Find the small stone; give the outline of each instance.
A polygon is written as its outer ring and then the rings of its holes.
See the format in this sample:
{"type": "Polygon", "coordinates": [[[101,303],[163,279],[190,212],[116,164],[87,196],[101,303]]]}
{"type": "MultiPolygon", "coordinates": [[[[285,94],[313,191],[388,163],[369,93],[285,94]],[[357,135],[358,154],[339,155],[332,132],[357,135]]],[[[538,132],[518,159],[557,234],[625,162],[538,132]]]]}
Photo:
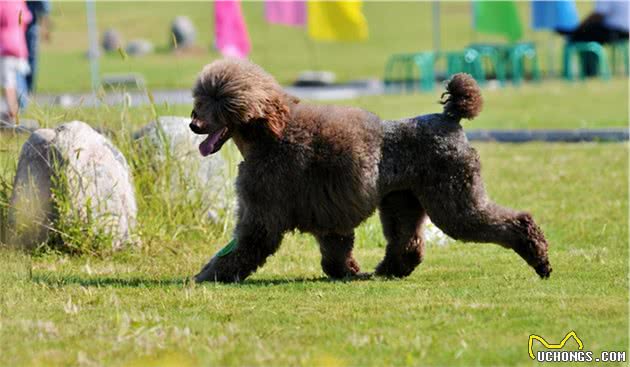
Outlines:
{"type": "Polygon", "coordinates": [[[196,31],[194,26],[192,22],[189,17],[183,16],[177,16],[173,21],[171,25],[171,30],[172,36],[170,42],[172,47],[183,48],[188,48],[194,45],[196,38],[196,31]],[[177,45],[173,44],[173,36],[177,45]]]}
{"type": "Polygon", "coordinates": [[[0,132],[29,133],[31,133],[39,128],[39,124],[37,120],[20,118],[19,124],[11,123],[5,118],[0,120],[0,132]]]}
{"type": "Polygon", "coordinates": [[[152,53],[154,50],[154,46],[150,41],[143,39],[136,39],[129,42],[126,47],[126,51],[127,55],[134,57],[135,56],[143,56],[152,53]]]}
{"type": "Polygon", "coordinates": [[[336,77],[335,73],[328,71],[305,71],[300,73],[297,79],[294,83],[294,86],[328,86],[334,84],[336,77]]]}
{"type": "Polygon", "coordinates": [[[103,34],[102,40],[101,44],[103,49],[107,52],[112,52],[117,50],[122,47],[122,38],[119,32],[115,29],[109,28],[103,34]]]}

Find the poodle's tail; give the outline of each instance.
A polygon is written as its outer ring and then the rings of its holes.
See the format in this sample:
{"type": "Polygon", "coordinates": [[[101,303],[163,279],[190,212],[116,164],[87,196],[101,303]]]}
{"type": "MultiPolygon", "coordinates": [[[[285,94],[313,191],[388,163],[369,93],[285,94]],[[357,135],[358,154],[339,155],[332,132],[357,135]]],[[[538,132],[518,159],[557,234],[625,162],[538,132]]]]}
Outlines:
{"type": "Polygon", "coordinates": [[[457,73],[448,82],[446,86],[446,91],[442,94],[440,103],[444,105],[444,114],[458,121],[463,118],[471,120],[477,116],[482,109],[483,103],[481,92],[475,80],[469,74],[463,73],[457,73]]]}

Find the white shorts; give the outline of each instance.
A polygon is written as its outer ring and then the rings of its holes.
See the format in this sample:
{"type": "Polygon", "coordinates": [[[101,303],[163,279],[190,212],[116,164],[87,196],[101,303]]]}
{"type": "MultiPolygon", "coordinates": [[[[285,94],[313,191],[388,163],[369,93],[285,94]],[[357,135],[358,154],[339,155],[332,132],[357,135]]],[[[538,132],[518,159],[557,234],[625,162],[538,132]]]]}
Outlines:
{"type": "Polygon", "coordinates": [[[22,59],[11,56],[0,56],[0,87],[7,88],[17,88],[17,78],[18,74],[26,76],[30,72],[30,68],[26,59],[22,59]]]}

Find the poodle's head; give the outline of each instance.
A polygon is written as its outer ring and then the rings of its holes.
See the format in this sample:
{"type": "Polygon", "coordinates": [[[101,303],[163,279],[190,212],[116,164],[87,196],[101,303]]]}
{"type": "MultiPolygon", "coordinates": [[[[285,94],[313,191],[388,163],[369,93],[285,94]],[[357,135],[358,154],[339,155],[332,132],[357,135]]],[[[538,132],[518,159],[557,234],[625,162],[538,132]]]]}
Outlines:
{"type": "Polygon", "coordinates": [[[286,124],[289,113],[289,104],[296,101],[285,93],[273,77],[268,74],[259,66],[247,61],[232,59],[221,59],[205,66],[197,78],[193,91],[194,104],[191,116],[192,120],[190,127],[195,134],[209,135],[199,146],[200,153],[204,156],[217,152],[227,140],[235,134],[247,135],[246,131],[256,130],[277,138],[281,136],[286,124]]]}

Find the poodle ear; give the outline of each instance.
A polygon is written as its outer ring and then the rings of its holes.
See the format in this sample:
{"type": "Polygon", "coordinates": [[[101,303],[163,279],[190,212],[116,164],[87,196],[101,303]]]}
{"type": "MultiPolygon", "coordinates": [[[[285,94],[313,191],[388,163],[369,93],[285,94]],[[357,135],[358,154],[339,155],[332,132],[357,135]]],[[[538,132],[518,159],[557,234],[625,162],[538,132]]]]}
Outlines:
{"type": "Polygon", "coordinates": [[[300,103],[300,99],[299,98],[294,96],[287,93],[284,93],[284,96],[287,101],[289,101],[290,104],[296,104],[300,103]]]}
{"type": "Polygon", "coordinates": [[[297,103],[295,98],[289,96],[283,92],[276,92],[266,98],[260,112],[253,115],[250,120],[251,121],[255,120],[266,125],[267,128],[275,137],[280,138],[286,125],[289,114],[289,108],[288,103],[297,103]]]}

